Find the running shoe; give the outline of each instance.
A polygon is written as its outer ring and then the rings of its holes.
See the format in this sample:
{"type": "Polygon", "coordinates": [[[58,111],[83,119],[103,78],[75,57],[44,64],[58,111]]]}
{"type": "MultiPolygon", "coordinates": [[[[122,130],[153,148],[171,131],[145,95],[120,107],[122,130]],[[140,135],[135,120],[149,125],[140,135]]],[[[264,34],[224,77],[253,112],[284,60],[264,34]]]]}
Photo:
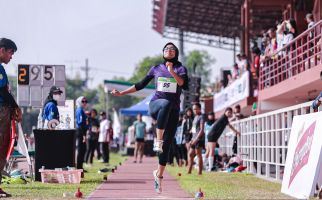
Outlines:
{"type": "Polygon", "coordinates": [[[162,192],[162,188],[161,186],[163,177],[158,177],[157,172],[157,170],[155,170],[153,171],[154,181],[154,188],[156,192],[160,194],[162,192]]]}
{"type": "Polygon", "coordinates": [[[11,197],[12,195],[5,192],[0,188],[0,198],[5,197],[11,197]]]}
{"type": "Polygon", "coordinates": [[[162,147],[163,145],[163,141],[161,140],[159,140],[154,143],[153,151],[157,152],[158,153],[162,153],[163,151],[162,147]]]}

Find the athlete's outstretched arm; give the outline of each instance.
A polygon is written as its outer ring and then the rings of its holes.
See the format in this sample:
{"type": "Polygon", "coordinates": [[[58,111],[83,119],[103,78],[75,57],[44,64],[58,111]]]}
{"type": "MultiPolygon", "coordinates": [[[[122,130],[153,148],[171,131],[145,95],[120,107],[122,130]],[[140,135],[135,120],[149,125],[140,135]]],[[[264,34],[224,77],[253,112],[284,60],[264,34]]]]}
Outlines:
{"type": "Polygon", "coordinates": [[[114,96],[122,96],[128,94],[133,93],[137,91],[134,85],[125,90],[121,91],[119,91],[115,89],[112,90],[111,94],[114,96]]]}
{"type": "Polygon", "coordinates": [[[147,75],[144,79],[128,88],[126,90],[120,91],[119,91],[115,89],[112,90],[111,94],[115,96],[121,96],[126,95],[132,93],[133,93],[142,89],[153,79],[153,76],[149,75],[147,75]]]}

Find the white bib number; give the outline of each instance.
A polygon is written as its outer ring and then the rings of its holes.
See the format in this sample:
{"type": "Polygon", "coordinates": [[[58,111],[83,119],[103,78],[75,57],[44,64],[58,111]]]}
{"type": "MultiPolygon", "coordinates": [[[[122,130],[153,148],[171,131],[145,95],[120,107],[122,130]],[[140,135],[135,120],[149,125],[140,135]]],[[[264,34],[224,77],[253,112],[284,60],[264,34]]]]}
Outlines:
{"type": "Polygon", "coordinates": [[[177,89],[177,83],[175,79],[174,78],[170,78],[160,77],[158,78],[157,91],[172,93],[176,93],[177,89]]]}

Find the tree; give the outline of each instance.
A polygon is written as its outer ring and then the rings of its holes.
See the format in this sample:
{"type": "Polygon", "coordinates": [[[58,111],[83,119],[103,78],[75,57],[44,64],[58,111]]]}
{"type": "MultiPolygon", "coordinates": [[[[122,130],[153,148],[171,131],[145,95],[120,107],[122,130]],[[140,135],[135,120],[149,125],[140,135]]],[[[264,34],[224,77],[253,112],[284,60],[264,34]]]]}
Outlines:
{"type": "Polygon", "coordinates": [[[186,57],[186,66],[188,70],[190,75],[193,75],[200,76],[202,81],[201,80],[201,85],[202,89],[205,89],[207,85],[211,84],[210,80],[211,72],[211,65],[215,63],[215,59],[211,57],[207,51],[204,51],[195,50],[188,52],[188,53],[186,57]]]}
{"type": "MultiPolygon", "coordinates": [[[[143,60],[139,62],[139,63],[135,68],[133,76],[129,79],[129,81],[134,83],[139,81],[143,79],[146,75],[150,69],[151,67],[161,63],[164,61],[162,55],[155,55],[157,56],[147,57],[143,58],[143,60]]],[[[153,83],[151,80],[150,85],[153,85],[153,83]]]]}
{"type": "Polygon", "coordinates": [[[96,94],[97,94],[97,89],[89,89],[85,87],[84,88],[83,80],[79,77],[74,78],[76,79],[66,79],[66,88],[65,86],[66,92],[66,99],[71,99],[76,100],[79,96],[83,96],[86,97],[89,102],[89,105],[96,105],[94,104],[98,103],[98,98],[96,94]]]}

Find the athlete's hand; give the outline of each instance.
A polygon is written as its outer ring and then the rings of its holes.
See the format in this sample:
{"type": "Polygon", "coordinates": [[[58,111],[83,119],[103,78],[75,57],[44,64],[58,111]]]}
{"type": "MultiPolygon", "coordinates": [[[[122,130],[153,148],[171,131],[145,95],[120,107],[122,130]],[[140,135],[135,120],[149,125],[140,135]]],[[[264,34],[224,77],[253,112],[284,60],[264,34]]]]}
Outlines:
{"type": "Polygon", "coordinates": [[[22,112],[20,108],[19,107],[15,109],[13,115],[14,120],[18,122],[21,122],[22,120],[22,112]]]}
{"type": "Polygon", "coordinates": [[[167,60],[166,64],[168,71],[171,72],[173,71],[173,63],[172,62],[168,62],[167,60]]]}
{"type": "Polygon", "coordinates": [[[241,134],[238,130],[236,133],[237,136],[240,136],[241,134]]]}
{"type": "Polygon", "coordinates": [[[193,139],[190,143],[190,146],[192,146],[196,145],[197,141],[195,138],[194,141],[193,139]]]}
{"type": "Polygon", "coordinates": [[[115,89],[113,89],[111,93],[113,96],[122,96],[121,92],[115,89]]]}

